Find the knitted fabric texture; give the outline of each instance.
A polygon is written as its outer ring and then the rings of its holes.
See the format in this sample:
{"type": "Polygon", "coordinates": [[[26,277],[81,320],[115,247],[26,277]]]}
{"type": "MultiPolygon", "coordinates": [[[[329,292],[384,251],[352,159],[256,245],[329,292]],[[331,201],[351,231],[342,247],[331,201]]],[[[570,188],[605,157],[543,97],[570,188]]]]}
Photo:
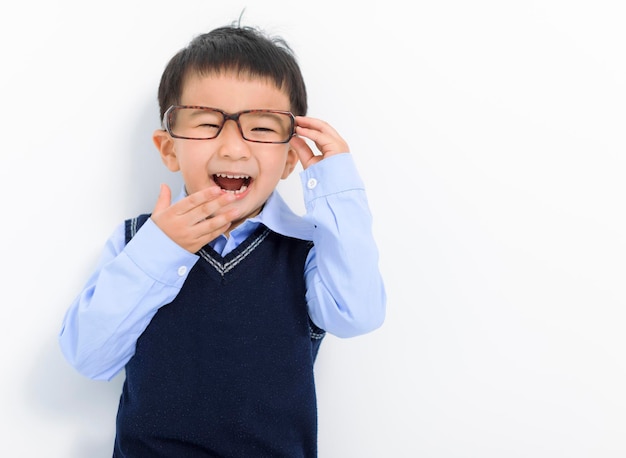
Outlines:
{"type": "MultiPolygon", "coordinates": [[[[114,456],[123,457],[317,457],[317,414],[313,366],[324,332],[310,321],[305,300],[304,264],[312,242],[285,237],[261,226],[252,235],[224,258],[207,245],[197,254],[201,257],[190,272],[179,294],[171,303],[161,307],[137,341],[135,354],[128,363],[118,413],[114,456]]],[[[149,215],[142,215],[126,222],[127,242],[134,235],[149,215]]]]}

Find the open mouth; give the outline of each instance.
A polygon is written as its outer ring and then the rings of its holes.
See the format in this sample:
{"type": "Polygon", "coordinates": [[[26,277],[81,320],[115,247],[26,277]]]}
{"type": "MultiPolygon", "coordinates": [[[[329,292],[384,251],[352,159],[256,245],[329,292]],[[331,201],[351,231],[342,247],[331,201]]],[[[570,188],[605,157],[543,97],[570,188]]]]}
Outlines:
{"type": "Polygon", "coordinates": [[[231,175],[219,173],[213,175],[213,181],[223,190],[231,193],[238,194],[242,193],[246,191],[251,181],[251,177],[244,175],[231,175]]]}

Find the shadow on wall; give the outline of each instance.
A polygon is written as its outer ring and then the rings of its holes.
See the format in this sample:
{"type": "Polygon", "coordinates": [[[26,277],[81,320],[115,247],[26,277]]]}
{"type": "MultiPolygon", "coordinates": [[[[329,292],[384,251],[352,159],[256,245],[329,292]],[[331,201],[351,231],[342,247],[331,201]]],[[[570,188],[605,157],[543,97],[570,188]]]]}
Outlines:
{"type": "MultiPolygon", "coordinates": [[[[68,445],[60,444],[65,449],[64,458],[104,457],[111,456],[115,432],[115,418],[124,379],[124,371],[108,382],[90,380],[76,372],[65,360],[58,344],[56,336],[61,322],[54,321],[51,325],[50,336],[32,357],[32,368],[28,368],[22,394],[25,408],[31,412],[27,417],[40,418],[48,430],[71,431],[70,437],[72,442],[68,445]]],[[[127,160],[121,167],[116,186],[122,187],[123,202],[112,203],[119,206],[121,214],[131,217],[139,213],[152,211],[158,195],[160,183],[168,183],[175,197],[181,188],[179,174],[170,172],[162,163],[159,154],[152,141],[152,132],[159,127],[158,119],[159,115],[157,103],[147,101],[136,117],[135,126],[128,139],[121,138],[119,142],[126,151],[127,160]]]]}
{"type": "Polygon", "coordinates": [[[170,172],[162,162],[158,151],[154,145],[152,139],[153,132],[160,127],[158,102],[154,101],[146,102],[137,119],[136,127],[133,131],[128,148],[127,179],[124,184],[127,190],[125,194],[129,198],[123,205],[131,211],[130,217],[137,214],[152,211],[157,199],[161,183],[169,184],[173,197],[177,196],[182,186],[182,180],[179,173],[170,172]]]}
{"type": "Polygon", "coordinates": [[[32,412],[27,416],[40,419],[53,427],[62,427],[65,431],[69,430],[74,441],[67,449],[66,458],[102,457],[110,456],[112,451],[115,427],[115,417],[124,378],[123,371],[110,382],[96,381],[90,380],[77,373],[64,359],[58,345],[57,339],[53,336],[34,358],[33,368],[28,374],[23,394],[25,398],[24,407],[32,412]]]}

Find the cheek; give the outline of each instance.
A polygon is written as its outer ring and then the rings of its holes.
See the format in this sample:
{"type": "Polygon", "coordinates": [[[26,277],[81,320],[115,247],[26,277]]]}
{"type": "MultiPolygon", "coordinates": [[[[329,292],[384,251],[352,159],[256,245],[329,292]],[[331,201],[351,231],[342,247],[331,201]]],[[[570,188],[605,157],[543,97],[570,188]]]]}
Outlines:
{"type": "Polygon", "coordinates": [[[176,156],[181,167],[184,167],[192,170],[198,167],[202,167],[208,158],[210,154],[202,145],[191,143],[191,144],[178,146],[175,150],[176,156]]]}
{"type": "Polygon", "coordinates": [[[276,158],[272,163],[272,164],[268,166],[267,171],[272,170],[269,173],[273,178],[277,180],[285,178],[288,176],[290,169],[288,166],[287,159],[286,155],[280,155],[280,158],[276,158]]]}

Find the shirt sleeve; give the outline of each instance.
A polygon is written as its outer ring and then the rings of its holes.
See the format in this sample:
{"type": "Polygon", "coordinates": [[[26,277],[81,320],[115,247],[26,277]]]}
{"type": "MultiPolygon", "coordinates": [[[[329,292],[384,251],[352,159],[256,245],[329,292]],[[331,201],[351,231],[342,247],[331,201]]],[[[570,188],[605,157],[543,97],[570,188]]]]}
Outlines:
{"type": "Polygon", "coordinates": [[[124,224],[119,225],[107,242],[94,272],[67,311],[58,337],[62,352],[70,364],[87,377],[100,380],[110,380],[121,370],[134,354],[136,341],[160,307],[171,302],[179,292],[189,272],[199,257],[188,252],[174,242],[157,227],[152,220],[148,219],[129,243],[125,243],[124,224]]]}
{"type": "Polygon", "coordinates": [[[306,211],[304,217],[314,225],[313,238],[314,246],[310,252],[305,266],[306,294],[310,317],[317,326],[338,337],[351,337],[369,332],[381,326],[385,318],[386,304],[386,293],[378,265],[379,256],[372,232],[372,218],[363,184],[349,152],[327,158],[304,170],[301,174],[306,211]]]}

